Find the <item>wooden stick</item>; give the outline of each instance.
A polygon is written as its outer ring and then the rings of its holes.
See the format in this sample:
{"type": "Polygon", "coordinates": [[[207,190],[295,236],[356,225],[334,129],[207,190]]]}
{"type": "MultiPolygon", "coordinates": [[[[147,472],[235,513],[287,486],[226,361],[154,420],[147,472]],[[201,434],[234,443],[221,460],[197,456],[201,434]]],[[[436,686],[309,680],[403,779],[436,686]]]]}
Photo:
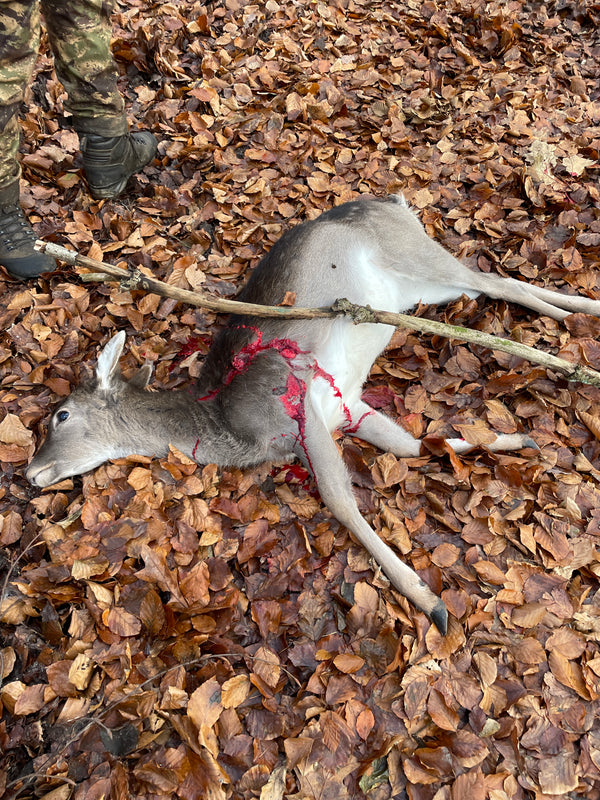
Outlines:
{"type": "Polygon", "coordinates": [[[375,323],[399,326],[452,339],[456,339],[506,353],[560,372],[569,380],[600,387],[600,373],[586,366],[574,364],[566,360],[517,342],[471,329],[408,315],[377,310],[351,303],[343,298],[337,300],[331,307],[311,308],[260,305],[212,297],[202,292],[195,292],[172,286],[147,275],[136,268],[127,270],[82,255],[58,245],[39,240],[35,242],[37,249],[70,265],[84,267],[95,272],[94,279],[110,280],[117,278],[125,289],[141,289],[191,305],[219,312],[264,317],[295,319],[332,318],[342,315],[350,316],[356,324],[375,323]]]}

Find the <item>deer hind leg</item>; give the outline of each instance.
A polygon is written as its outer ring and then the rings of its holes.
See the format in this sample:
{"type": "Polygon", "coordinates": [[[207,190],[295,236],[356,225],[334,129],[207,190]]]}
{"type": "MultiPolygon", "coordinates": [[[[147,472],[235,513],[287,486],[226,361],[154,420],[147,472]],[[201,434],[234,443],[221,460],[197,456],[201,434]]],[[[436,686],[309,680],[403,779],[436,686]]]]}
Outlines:
{"type": "Polygon", "coordinates": [[[595,316],[600,316],[600,301],[577,295],[568,295],[533,285],[527,284],[529,293],[533,295],[538,299],[543,300],[560,309],[564,310],[568,313],[583,313],[595,316]]]}
{"type": "Polygon", "coordinates": [[[327,427],[313,408],[307,395],[305,402],[305,426],[302,445],[297,452],[308,464],[312,470],[322,499],[338,521],[342,523],[365,548],[378,563],[395,588],[427,615],[443,634],[447,629],[447,611],[444,604],[409,566],[402,562],[389,546],[384,543],[361,515],[352,492],[351,482],[341,457],[327,427]]]}
{"type": "MultiPolygon", "coordinates": [[[[358,421],[352,425],[344,426],[344,432],[357,437],[374,445],[385,452],[390,452],[400,457],[413,457],[420,454],[420,441],[416,439],[386,415],[371,408],[364,401],[359,401],[350,408],[351,419],[358,421]]],[[[496,440],[485,447],[492,451],[506,451],[517,450],[527,447],[533,447],[537,449],[535,442],[525,434],[497,434],[496,440]]],[[[460,438],[454,438],[446,440],[456,453],[464,453],[472,450],[475,446],[460,438]]]]}
{"type": "Polygon", "coordinates": [[[493,298],[517,303],[532,310],[560,321],[570,314],[578,312],[596,316],[600,316],[600,301],[584,297],[568,295],[533,285],[510,278],[504,278],[500,276],[479,274],[475,273],[477,285],[480,291],[493,298]]]}

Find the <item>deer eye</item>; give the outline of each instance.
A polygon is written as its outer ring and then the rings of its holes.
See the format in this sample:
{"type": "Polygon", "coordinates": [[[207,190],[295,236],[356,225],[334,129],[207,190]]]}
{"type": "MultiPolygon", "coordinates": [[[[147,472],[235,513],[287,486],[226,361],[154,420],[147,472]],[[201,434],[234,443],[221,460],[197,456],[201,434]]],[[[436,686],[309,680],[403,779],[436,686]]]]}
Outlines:
{"type": "Polygon", "coordinates": [[[66,410],[62,410],[58,412],[56,416],[57,422],[64,422],[69,416],[69,412],[66,410]]]}

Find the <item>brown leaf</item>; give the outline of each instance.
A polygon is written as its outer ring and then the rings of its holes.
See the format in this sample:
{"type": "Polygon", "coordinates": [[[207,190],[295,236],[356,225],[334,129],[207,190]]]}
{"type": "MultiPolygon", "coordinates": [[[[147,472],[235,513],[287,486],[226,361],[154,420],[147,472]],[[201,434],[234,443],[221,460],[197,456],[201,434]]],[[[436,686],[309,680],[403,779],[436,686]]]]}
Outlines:
{"type": "Polygon", "coordinates": [[[0,680],[4,680],[11,673],[16,661],[16,655],[14,649],[11,647],[5,647],[0,650],[0,680]]]}
{"type": "Polygon", "coordinates": [[[576,692],[581,697],[585,700],[590,700],[590,695],[583,679],[580,665],[576,662],[567,658],[557,651],[549,653],[548,659],[548,663],[552,672],[559,682],[576,692]]]}
{"type": "Polygon", "coordinates": [[[114,633],[120,636],[134,636],[140,633],[142,626],[140,620],[132,614],[122,608],[113,606],[102,613],[102,622],[114,633]]]}
{"type": "Polygon", "coordinates": [[[506,580],[506,576],[496,565],[489,561],[479,561],[472,565],[482,580],[493,585],[497,585],[501,586],[505,584],[506,580]]]}
{"type": "Polygon", "coordinates": [[[0,442],[11,445],[15,444],[23,447],[27,447],[33,443],[33,436],[32,432],[26,429],[16,415],[8,413],[0,423],[0,442]]]}
{"type": "Polygon", "coordinates": [[[187,710],[187,715],[193,722],[200,731],[205,726],[209,728],[215,724],[221,715],[224,707],[221,701],[221,688],[216,678],[211,678],[205,682],[192,693],[189,700],[187,710]]]}
{"type": "Polygon", "coordinates": [[[143,559],[145,565],[143,569],[137,572],[137,578],[151,582],[156,582],[163,590],[171,592],[174,598],[183,606],[187,605],[179,589],[175,574],[168,568],[165,558],[163,554],[152,549],[148,545],[143,544],[140,549],[140,555],[143,559]]]}
{"type": "Polygon", "coordinates": [[[572,792],[576,791],[579,783],[575,770],[575,764],[571,753],[566,752],[557,755],[545,756],[540,763],[539,781],[542,792],[548,795],[561,796],[565,796],[572,792]]]}
{"type": "Polygon", "coordinates": [[[262,556],[269,552],[274,546],[278,539],[277,533],[269,527],[268,522],[262,518],[249,524],[246,528],[242,542],[238,551],[237,559],[240,564],[246,563],[252,558],[262,556]]]}
{"type": "Polygon", "coordinates": [[[0,544],[5,546],[15,543],[20,539],[22,532],[22,517],[14,511],[10,510],[0,517],[0,544]]]}
{"type": "Polygon", "coordinates": [[[339,671],[348,674],[352,674],[358,672],[365,664],[364,659],[359,656],[351,654],[338,654],[333,660],[334,664],[339,671]]]}
{"type": "Polygon", "coordinates": [[[25,716],[36,713],[43,708],[48,701],[54,698],[54,694],[50,688],[45,684],[35,684],[31,686],[24,687],[15,699],[13,713],[17,716],[25,716]]]}
{"type": "Polygon", "coordinates": [[[222,689],[221,701],[224,708],[236,708],[246,700],[251,688],[249,678],[245,675],[238,675],[224,682],[222,689]]]}
{"type": "Polygon", "coordinates": [[[95,663],[89,656],[84,653],[80,653],[75,657],[69,670],[68,677],[70,682],[80,691],[84,691],[88,686],[91,680],[93,674],[95,663]]]}
{"type": "Polygon", "coordinates": [[[285,765],[281,765],[273,770],[266,784],[262,787],[260,795],[260,800],[282,800],[283,797],[286,790],[286,783],[285,778],[287,769],[285,765]]]}
{"type": "Polygon", "coordinates": [[[25,684],[20,681],[13,681],[3,685],[0,689],[0,697],[6,709],[12,714],[15,712],[15,705],[18,699],[23,693],[27,687],[25,684]]]}
{"type": "Polygon", "coordinates": [[[281,306],[292,307],[296,304],[296,292],[286,291],[283,299],[280,304],[281,306]]]}
{"type": "Polygon", "coordinates": [[[189,606],[197,604],[201,606],[205,606],[209,603],[210,597],[209,589],[210,577],[207,563],[204,560],[196,564],[191,570],[187,571],[185,575],[180,578],[179,584],[179,588],[189,606]]]}
{"type": "Polygon", "coordinates": [[[468,443],[476,446],[490,444],[496,440],[496,434],[488,428],[486,424],[481,420],[474,420],[472,423],[462,424],[453,423],[453,427],[457,429],[461,435],[468,443]]]}
{"type": "Polygon", "coordinates": [[[293,121],[302,116],[306,109],[306,104],[302,98],[295,92],[292,92],[287,95],[285,102],[287,116],[290,121],[293,121]]]}
{"type": "Polygon", "coordinates": [[[408,474],[408,467],[405,461],[399,460],[391,453],[386,453],[376,458],[373,470],[373,475],[376,485],[384,488],[399,484],[404,481],[408,474]]]}
{"type": "Polygon", "coordinates": [[[352,733],[348,726],[340,716],[334,712],[327,712],[321,716],[321,724],[323,736],[323,742],[329,751],[336,754],[336,758],[339,759],[340,765],[348,757],[353,739],[352,733]]]}
{"type": "Polygon", "coordinates": [[[485,400],[485,405],[487,410],[486,415],[487,421],[490,427],[495,431],[505,434],[511,434],[517,432],[518,428],[514,417],[504,404],[498,400],[493,399],[485,400]]]}
{"type": "Polygon", "coordinates": [[[260,647],[256,652],[253,662],[253,672],[268,686],[273,689],[278,685],[280,677],[280,663],[279,659],[275,653],[265,647],[260,647]]]}
{"type": "Polygon", "coordinates": [[[454,731],[458,730],[459,718],[457,711],[448,707],[440,693],[433,688],[427,701],[427,710],[433,721],[437,726],[443,730],[454,731]]]}

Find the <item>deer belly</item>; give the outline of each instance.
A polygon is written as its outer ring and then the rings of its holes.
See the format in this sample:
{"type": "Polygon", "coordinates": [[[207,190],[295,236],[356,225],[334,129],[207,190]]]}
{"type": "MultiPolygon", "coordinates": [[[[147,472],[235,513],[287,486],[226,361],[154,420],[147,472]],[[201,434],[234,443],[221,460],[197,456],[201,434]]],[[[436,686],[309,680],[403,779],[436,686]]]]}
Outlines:
{"type": "Polygon", "coordinates": [[[340,428],[352,427],[358,420],[352,420],[352,409],[360,400],[363,386],[375,359],[386,347],[394,331],[394,326],[365,324],[355,325],[345,320],[338,320],[330,327],[330,334],[326,340],[313,349],[314,357],[310,387],[310,397],[313,406],[320,414],[330,431],[340,428]]]}

